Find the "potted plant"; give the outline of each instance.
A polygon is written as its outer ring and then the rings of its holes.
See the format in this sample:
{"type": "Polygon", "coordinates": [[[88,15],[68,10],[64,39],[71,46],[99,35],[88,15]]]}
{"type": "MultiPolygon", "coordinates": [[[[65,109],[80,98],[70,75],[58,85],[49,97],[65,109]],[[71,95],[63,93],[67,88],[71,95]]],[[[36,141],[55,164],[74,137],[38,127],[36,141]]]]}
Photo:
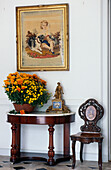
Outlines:
{"type": "Polygon", "coordinates": [[[31,74],[22,73],[14,72],[16,73],[11,73],[8,75],[6,80],[4,80],[4,86],[3,86],[8,97],[13,103],[16,111],[19,112],[21,111],[19,110],[25,110],[27,112],[32,112],[32,111],[36,105],[38,105],[42,107],[47,102],[51,95],[50,94],[46,88],[46,81],[39,78],[36,74],[30,75],[31,74]]]}

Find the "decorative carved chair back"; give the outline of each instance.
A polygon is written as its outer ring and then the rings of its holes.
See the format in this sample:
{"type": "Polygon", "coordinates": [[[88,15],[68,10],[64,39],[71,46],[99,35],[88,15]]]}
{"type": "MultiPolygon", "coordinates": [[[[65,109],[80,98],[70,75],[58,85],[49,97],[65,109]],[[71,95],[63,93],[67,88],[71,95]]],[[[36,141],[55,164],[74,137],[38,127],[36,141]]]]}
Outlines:
{"type": "Polygon", "coordinates": [[[100,132],[101,130],[101,128],[97,126],[97,122],[102,118],[104,114],[104,110],[102,106],[94,99],[89,99],[79,107],[79,114],[81,118],[85,121],[84,125],[80,127],[81,131],[90,132],[100,132]]]}

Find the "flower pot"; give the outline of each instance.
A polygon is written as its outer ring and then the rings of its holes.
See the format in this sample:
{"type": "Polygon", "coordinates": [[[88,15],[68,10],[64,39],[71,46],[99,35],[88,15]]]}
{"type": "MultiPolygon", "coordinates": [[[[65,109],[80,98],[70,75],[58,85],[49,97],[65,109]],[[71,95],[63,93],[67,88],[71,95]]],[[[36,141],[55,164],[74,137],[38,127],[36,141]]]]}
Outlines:
{"type": "Polygon", "coordinates": [[[36,106],[33,106],[29,104],[21,104],[23,105],[19,104],[13,103],[14,106],[16,111],[19,112],[21,111],[19,110],[24,110],[24,111],[29,113],[32,112],[33,112],[33,111],[35,107],[36,106]]]}

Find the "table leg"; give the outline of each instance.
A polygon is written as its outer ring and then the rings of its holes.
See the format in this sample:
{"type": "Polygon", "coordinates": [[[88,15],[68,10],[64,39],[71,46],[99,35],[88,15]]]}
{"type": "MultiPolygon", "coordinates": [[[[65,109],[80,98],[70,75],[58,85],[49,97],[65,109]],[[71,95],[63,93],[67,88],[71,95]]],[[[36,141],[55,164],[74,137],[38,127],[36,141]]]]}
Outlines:
{"type": "Polygon", "coordinates": [[[19,124],[17,124],[16,135],[17,147],[17,156],[20,157],[20,129],[21,125],[19,124]]]}
{"type": "Polygon", "coordinates": [[[99,170],[102,170],[102,142],[99,142],[98,145],[99,150],[97,151],[99,152],[98,156],[98,160],[99,170]]]}
{"type": "Polygon", "coordinates": [[[49,134],[49,145],[48,150],[49,148],[48,155],[49,156],[48,163],[50,165],[54,165],[54,158],[53,160],[54,155],[54,151],[53,140],[53,134],[54,130],[53,126],[55,125],[49,125],[49,130],[48,128],[49,134]]]}
{"type": "Polygon", "coordinates": [[[11,156],[10,160],[11,162],[15,162],[17,158],[17,150],[16,137],[16,131],[17,127],[16,124],[12,123],[12,128],[11,126],[12,132],[12,139],[11,152],[11,156]]]}
{"type": "Polygon", "coordinates": [[[69,156],[70,154],[70,124],[64,124],[64,154],[65,156],[69,156]]]}

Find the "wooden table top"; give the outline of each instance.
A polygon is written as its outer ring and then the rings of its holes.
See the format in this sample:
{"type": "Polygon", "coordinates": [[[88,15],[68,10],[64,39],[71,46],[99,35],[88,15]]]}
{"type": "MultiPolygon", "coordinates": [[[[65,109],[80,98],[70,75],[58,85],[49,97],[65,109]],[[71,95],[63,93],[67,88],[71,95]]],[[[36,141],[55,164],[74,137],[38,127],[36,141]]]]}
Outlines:
{"type": "Polygon", "coordinates": [[[51,124],[55,125],[53,124],[62,124],[74,122],[75,118],[75,113],[57,113],[47,112],[49,113],[45,112],[31,112],[33,113],[26,114],[20,115],[22,114],[13,114],[7,113],[7,122],[11,123],[24,124],[40,124],[44,125],[48,124],[47,125],[51,124]]]}

